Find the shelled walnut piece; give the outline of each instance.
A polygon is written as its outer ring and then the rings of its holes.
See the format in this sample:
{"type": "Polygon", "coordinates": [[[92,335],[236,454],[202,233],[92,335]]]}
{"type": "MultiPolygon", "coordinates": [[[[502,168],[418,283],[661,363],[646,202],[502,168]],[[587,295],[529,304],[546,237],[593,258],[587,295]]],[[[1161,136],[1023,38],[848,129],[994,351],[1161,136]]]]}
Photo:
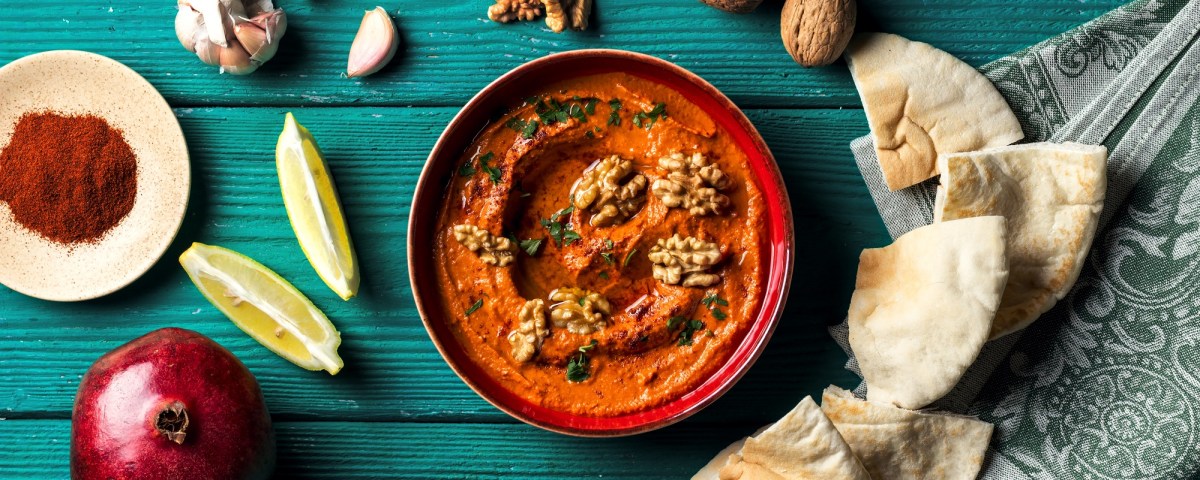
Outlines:
{"type": "Polygon", "coordinates": [[[490,6],[488,10],[488,18],[494,22],[503,23],[509,23],[515,21],[530,21],[542,17],[544,10],[541,0],[496,0],[496,3],[490,6]]]}
{"type": "Polygon", "coordinates": [[[545,14],[547,26],[557,33],[561,32],[568,27],[575,30],[585,30],[588,26],[588,18],[591,12],[593,0],[497,0],[488,10],[488,18],[499,23],[507,23],[519,20],[524,21],[533,20],[545,14]]]}
{"type": "Polygon", "coordinates": [[[611,305],[603,296],[598,293],[571,287],[557,289],[550,294],[550,301],[555,302],[551,307],[551,320],[554,326],[560,328],[566,328],[571,334],[587,335],[602,329],[606,326],[605,317],[611,313],[611,305]]]}
{"type": "Polygon", "coordinates": [[[678,151],[658,160],[658,166],[668,172],[665,178],[656,179],[652,185],[652,191],[667,207],[687,209],[691,214],[696,216],[723,213],[730,203],[729,198],[719,191],[729,189],[731,181],[715,164],[711,164],[707,158],[698,152],[688,157],[678,151]]]}
{"type": "Polygon", "coordinates": [[[515,254],[518,246],[508,238],[495,236],[486,230],[469,224],[462,224],[453,226],[453,231],[455,239],[469,250],[477,255],[483,263],[503,267],[512,263],[515,259],[515,254]]]}
{"type": "Polygon", "coordinates": [[[645,191],[648,182],[645,176],[634,171],[632,161],[620,159],[616,154],[599,161],[587,169],[572,189],[573,205],[578,209],[592,211],[593,215],[588,223],[593,226],[602,227],[624,222],[640,208],[645,198],[645,191]]]}
{"type": "Polygon", "coordinates": [[[544,339],[549,333],[546,322],[546,313],[544,300],[534,299],[526,302],[518,312],[519,327],[510,333],[507,338],[512,348],[512,355],[518,362],[526,362],[532,359],[540,349],[544,339]]]}
{"type": "Polygon", "coordinates": [[[677,233],[668,239],[659,239],[647,256],[653,262],[652,273],[655,279],[667,284],[688,287],[706,287],[714,285],[721,280],[719,275],[708,272],[712,266],[720,262],[723,256],[717,244],[703,241],[693,237],[681,237],[677,233]]]}

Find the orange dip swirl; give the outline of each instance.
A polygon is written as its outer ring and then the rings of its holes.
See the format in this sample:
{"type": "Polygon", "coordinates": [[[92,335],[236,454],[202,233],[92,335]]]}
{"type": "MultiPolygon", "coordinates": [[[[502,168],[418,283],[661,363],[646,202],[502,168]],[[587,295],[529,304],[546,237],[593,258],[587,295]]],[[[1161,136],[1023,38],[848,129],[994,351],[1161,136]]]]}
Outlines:
{"type": "Polygon", "coordinates": [[[626,74],[612,73],[570,79],[533,92],[537,98],[582,106],[594,98],[592,112],[548,125],[541,122],[528,138],[518,129],[531,120],[539,120],[534,102],[527,101],[486,126],[462,156],[441,207],[434,246],[437,280],[450,329],[469,357],[506,388],[536,405],[581,416],[606,417],[642,412],[678,398],[701,384],[737,347],[759,311],[764,289],[765,199],[753,179],[744,153],[706,113],[671,88],[626,74]],[[571,187],[591,163],[614,154],[631,161],[650,183],[665,176],[656,161],[674,152],[701,153],[730,177],[729,206],[722,215],[694,216],[683,208],[668,208],[646,188],[642,208],[625,222],[604,228],[589,225],[590,212],[576,209],[558,221],[578,233],[581,239],[562,246],[552,239],[542,221],[569,206],[571,187]],[[580,336],[547,322],[550,331],[538,353],[529,363],[514,360],[507,335],[519,325],[518,312],[527,299],[544,299],[550,309],[549,292],[567,286],[599,292],[613,304],[602,331],[580,336]],[[647,254],[657,241],[678,234],[718,243],[725,259],[711,270],[722,277],[713,287],[697,288],[667,285],[654,279],[647,254]],[[453,226],[470,223],[501,237],[543,240],[535,256],[518,250],[516,263],[503,267],[489,265],[454,239],[453,226]],[[566,366],[594,338],[598,345],[587,352],[590,378],[578,383],[567,381],[566,366]],[[694,333],[692,345],[679,345],[680,327],[667,329],[672,316],[703,321],[704,328],[694,333]],[[668,115],[635,126],[634,114],[650,112],[661,102],[668,115]],[[611,125],[613,98],[620,102],[619,125],[611,125]],[[711,295],[723,299],[729,306],[700,302],[711,295]],[[478,161],[491,154],[486,168],[478,161]]]}

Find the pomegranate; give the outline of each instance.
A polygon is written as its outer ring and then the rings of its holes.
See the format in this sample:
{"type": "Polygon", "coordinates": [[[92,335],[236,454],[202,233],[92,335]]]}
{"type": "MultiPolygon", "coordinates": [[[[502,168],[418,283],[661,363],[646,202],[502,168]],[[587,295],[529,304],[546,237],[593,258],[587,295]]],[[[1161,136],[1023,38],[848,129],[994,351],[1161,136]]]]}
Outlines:
{"type": "Polygon", "coordinates": [[[263,396],[255,377],[232,353],[198,332],[175,328],[163,328],[136,339],[102,356],[86,373],[79,386],[73,410],[71,440],[71,474],[73,479],[267,479],[275,465],[274,433],[263,396]]]}

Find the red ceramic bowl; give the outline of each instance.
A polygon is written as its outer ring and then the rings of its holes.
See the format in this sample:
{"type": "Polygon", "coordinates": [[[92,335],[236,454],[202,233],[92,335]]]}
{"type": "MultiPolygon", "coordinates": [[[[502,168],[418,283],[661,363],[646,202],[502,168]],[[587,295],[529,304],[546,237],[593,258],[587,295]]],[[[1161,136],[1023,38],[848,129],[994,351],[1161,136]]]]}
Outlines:
{"type": "Polygon", "coordinates": [[[488,402],[519,420],[541,428],[570,435],[599,437],[629,435],[649,431],[675,423],[703,409],[731,388],[758,358],[768,341],[782,312],[793,270],[794,248],[793,225],[788,196],[777,166],[764,141],[745,115],[726,97],[706,81],[679,66],[651,56],[619,50],[580,50],[550,55],[519,66],[484,88],[451,121],[431,152],[418,183],[411,208],[408,235],[408,256],[410,280],[416,303],[430,337],[447,363],[466,384],[488,402]],[[696,388],[670,403],[634,414],[600,418],[575,415],[532,404],[503,387],[465,354],[446,321],[434,272],[433,241],[442,198],[462,151],[496,114],[506,110],[508,99],[525,97],[534,85],[607,72],[624,72],[673,88],[699,107],[725,129],[747,155],[754,178],[767,199],[766,263],[768,274],[766,297],[751,327],[729,359],[696,388]]]}

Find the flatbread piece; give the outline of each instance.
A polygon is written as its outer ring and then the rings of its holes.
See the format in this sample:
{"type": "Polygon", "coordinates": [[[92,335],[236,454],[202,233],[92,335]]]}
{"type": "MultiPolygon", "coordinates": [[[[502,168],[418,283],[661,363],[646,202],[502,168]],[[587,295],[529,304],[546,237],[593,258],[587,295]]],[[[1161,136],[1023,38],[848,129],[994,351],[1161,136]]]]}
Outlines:
{"type": "Polygon", "coordinates": [[[858,399],[852,393],[831,385],[825,390],[822,401],[822,409],[872,477],[876,479],[903,480],[974,480],[983,464],[993,429],[992,424],[969,417],[906,410],[886,404],[858,399]]]}
{"type": "Polygon", "coordinates": [[[1007,248],[1010,274],[989,338],[995,338],[1025,328],[1065,296],[1077,279],[1095,234],[1106,193],[1107,151],[1105,147],[1070,143],[1033,143],[966,153],[943,155],[937,163],[941,177],[935,203],[935,222],[989,215],[1001,215],[1008,219],[1007,248]]]}
{"type": "Polygon", "coordinates": [[[936,176],[936,161],[939,154],[969,151],[1011,144],[1024,138],[1021,126],[1006,102],[989,80],[973,68],[949,54],[924,43],[915,42],[896,35],[883,33],[863,33],[855,36],[846,50],[846,58],[864,107],[885,181],[890,190],[897,191],[936,176]]]}
{"type": "Polygon", "coordinates": [[[752,479],[827,479],[867,480],[871,478],[829,420],[811,397],[806,397],[797,406],[780,420],[756,436],[747,439],[739,454],[733,454],[726,465],[719,470],[721,480],[752,479]]]}
{"type": "Polygon", "coordinates": [[[1005,218],[989,216],[933,224],[913,230],[899,238],[889,247],[863,250],[848,315],[849,341],[868,386],[868,399],[911,409],[922,408],[945,395],[958,381],[977,356],[988,336],[1008,275],[1008,267],[1005,255],[1005,218]]]}

